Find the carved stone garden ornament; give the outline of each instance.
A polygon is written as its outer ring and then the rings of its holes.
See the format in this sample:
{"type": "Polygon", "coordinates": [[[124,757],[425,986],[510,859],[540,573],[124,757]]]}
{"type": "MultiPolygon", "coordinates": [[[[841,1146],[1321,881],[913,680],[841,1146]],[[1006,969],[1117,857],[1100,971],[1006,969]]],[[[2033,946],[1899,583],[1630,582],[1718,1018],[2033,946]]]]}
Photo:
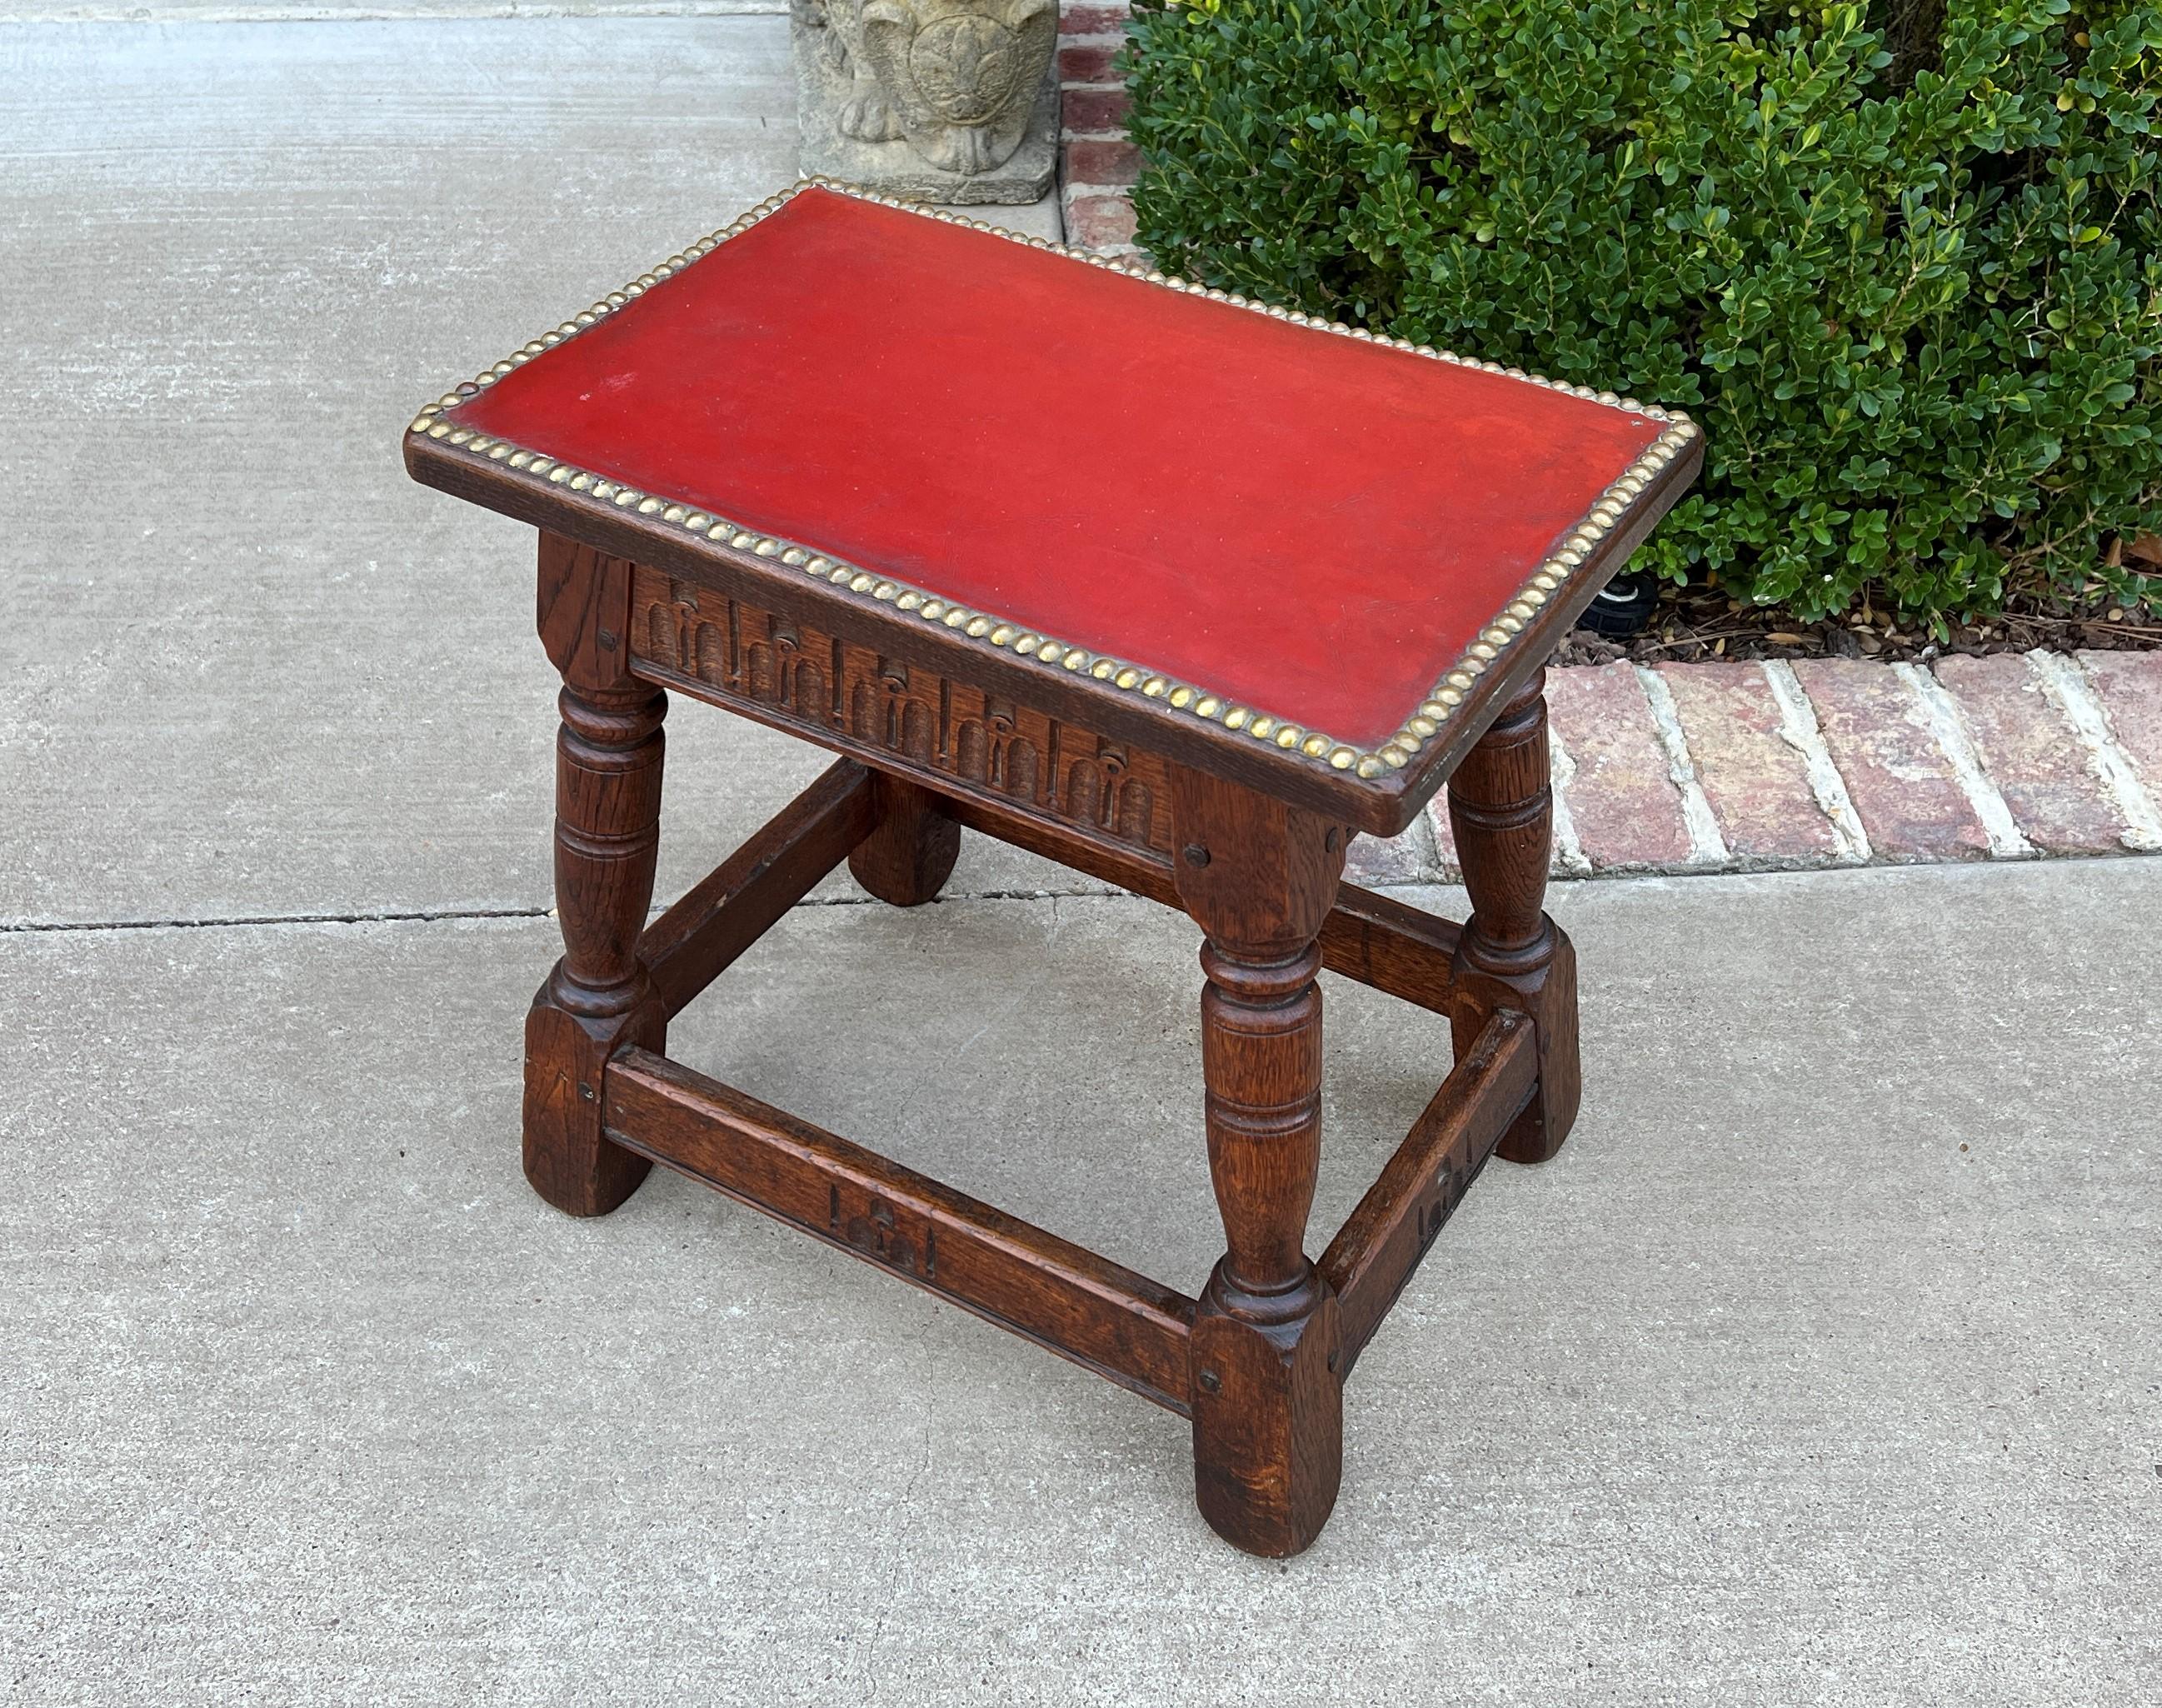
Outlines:
{"type": "Polygon", "coordinates": [[[1033,202],[1049,191],[1054,166],[1057,91],[1052,68],[1058,34],[1058,0],[791,0],[804,171],[931,201],[972,204],[1033,202]]]}

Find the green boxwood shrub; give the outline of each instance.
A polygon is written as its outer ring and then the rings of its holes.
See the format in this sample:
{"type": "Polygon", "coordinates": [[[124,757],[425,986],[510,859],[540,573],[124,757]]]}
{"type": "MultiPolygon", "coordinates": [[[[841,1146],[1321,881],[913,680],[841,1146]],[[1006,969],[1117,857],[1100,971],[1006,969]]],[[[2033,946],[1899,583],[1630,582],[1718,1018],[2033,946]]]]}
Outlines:
{"type": "Polygon", "coordinates": [[[1907,615],[1988,613],[2013,588],[2093,589],[2152,603],[2162,582],[2107,567],[2103,546],[2162,525],[2156,353],[2162,346],[2162,227],[2154,123],[2162,71],[2162,12],[2104,0],[1897,0],[1820,8],[1710,0],[1137,0],[1129,50],[1135,136],[1148,161],[1136,197],[1141,239],[1164,266],[1219,286],[1690,410],[1708,430],[1707,474],[1638,560],[1814,620],[1869,595],[1907,615]]]}

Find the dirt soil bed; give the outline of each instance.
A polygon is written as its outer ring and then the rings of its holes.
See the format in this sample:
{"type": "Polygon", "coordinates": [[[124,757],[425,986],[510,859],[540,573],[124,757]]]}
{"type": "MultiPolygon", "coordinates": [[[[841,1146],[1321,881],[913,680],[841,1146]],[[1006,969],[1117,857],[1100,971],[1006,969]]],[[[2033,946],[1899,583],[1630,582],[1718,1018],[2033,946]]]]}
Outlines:
{"type": "Polygon", "coordinates": [[[1797,659],[1832,656],[1924,661],[1948,654],[1981,655],[2043,648],[2060,650],[2162,649],[2162,616],[2099,599],[2087,606],[2049,594],[2013,598],[2004,613],[1982,622],[1953,624],[1948,639],[1940,639],[1923,624],[1899,623],[1892,614],[1866,608],[1835,619],[1804,625],[1785,613],[1740,604],[1714,588],[1665,587],[1645,629],[1626,640],[1611,640],[1579,629],[1557,650],[1556,662],[1564,665],[1600,664],[1625,658],[1643,663],[1797,659]]]}

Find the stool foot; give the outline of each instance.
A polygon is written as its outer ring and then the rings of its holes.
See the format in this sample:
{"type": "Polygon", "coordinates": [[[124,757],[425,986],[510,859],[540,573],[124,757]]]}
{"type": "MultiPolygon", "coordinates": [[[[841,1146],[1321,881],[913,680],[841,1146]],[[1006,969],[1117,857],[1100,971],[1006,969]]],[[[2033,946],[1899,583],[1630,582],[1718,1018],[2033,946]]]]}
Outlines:
{"type": "Polygon", "coordinates": [[[1495,1152],[1510,1162],[1536,1164],[1556,1155],[1576,1117],[1580,1094],[1575,954],[1569,939],[1543,911],[1552,852],[1552,804],[1547,717],[1542,669],[1501,711],[1449,783],[1449,806],[1465,881],[1474,910],[1459,940],[1454,964],[1460,1002],[1453,1013],[1453,1032],[1459,1058],[1470,1049],[1496,1009],[1507,1006],[1527,1013],[1536,1026],[1540,1073],[1534,1095],[1495,1152]]]}
{"type": "Polygon", "coordinates": [[[849,870],[859,885],[875,897],[897,906],[916,906],[934,900],[956,864],[960,841],[960,826],[941,810],[937,797],[930,791],[886,774],[875,777],[880,818],[875,828],[849,854],[849,870]]]}
{"type": "Polygon", "coordinates": [[[1196,1500],[1203,1517],[1220,1537],[1247,1553],[1275,1559],[1299,1554],[1317,1538],[1334,1508],[1341,1474],[1342,1392],[1337,1300],[1317,1276],[1303,1292],[1294,1314],[1278,1321],[1252,1321],[1231,1314],[1220,1263],[1198,1306],[1190,1343],[1196,1500]]]}
{"type": "Polygon", "coordinates": [[[558,1209],[580,1217],[608,1214],[628,1199],[649,1173],[651,1162],[608,1141],[601,1125],[602,1077],[606,1063],[619,1047],[634,1043],[656,1050],[665,1049],[666,1012],[656,1001],[613,1020],[598,1020],[567,1012],[555,1004],[553,975],[536,995],[526,1024],[523,1131],[524,1173],[537,1194],[558,1209]]]}

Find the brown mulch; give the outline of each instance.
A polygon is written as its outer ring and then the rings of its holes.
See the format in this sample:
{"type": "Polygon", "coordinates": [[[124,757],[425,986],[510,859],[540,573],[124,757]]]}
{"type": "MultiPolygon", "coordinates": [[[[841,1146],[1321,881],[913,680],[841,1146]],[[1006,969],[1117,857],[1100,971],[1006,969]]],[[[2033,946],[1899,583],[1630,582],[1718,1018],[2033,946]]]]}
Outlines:
{"type": "Polygon", "coordinates": [[[1788,614],[1740,604],[1714,588],[1665,586],[1647,629],[1627,640],[1614,641],[1579,629],[1558,648],[1555,662],[1564,665],[1600,664],[1625,658],[1644,663],[1842,657],[1925,661],[1948,654],[1982,655],[2044,648],[2058,650],[2162,649],[2162,615],[2098,600],[2088,605],[2050,593],[2013,598],[1999,616],[1952,626],[1949,639],[1940,639],[1928,628],[1867,607],[1813,624],[1799,624],[1788,614]]]}

